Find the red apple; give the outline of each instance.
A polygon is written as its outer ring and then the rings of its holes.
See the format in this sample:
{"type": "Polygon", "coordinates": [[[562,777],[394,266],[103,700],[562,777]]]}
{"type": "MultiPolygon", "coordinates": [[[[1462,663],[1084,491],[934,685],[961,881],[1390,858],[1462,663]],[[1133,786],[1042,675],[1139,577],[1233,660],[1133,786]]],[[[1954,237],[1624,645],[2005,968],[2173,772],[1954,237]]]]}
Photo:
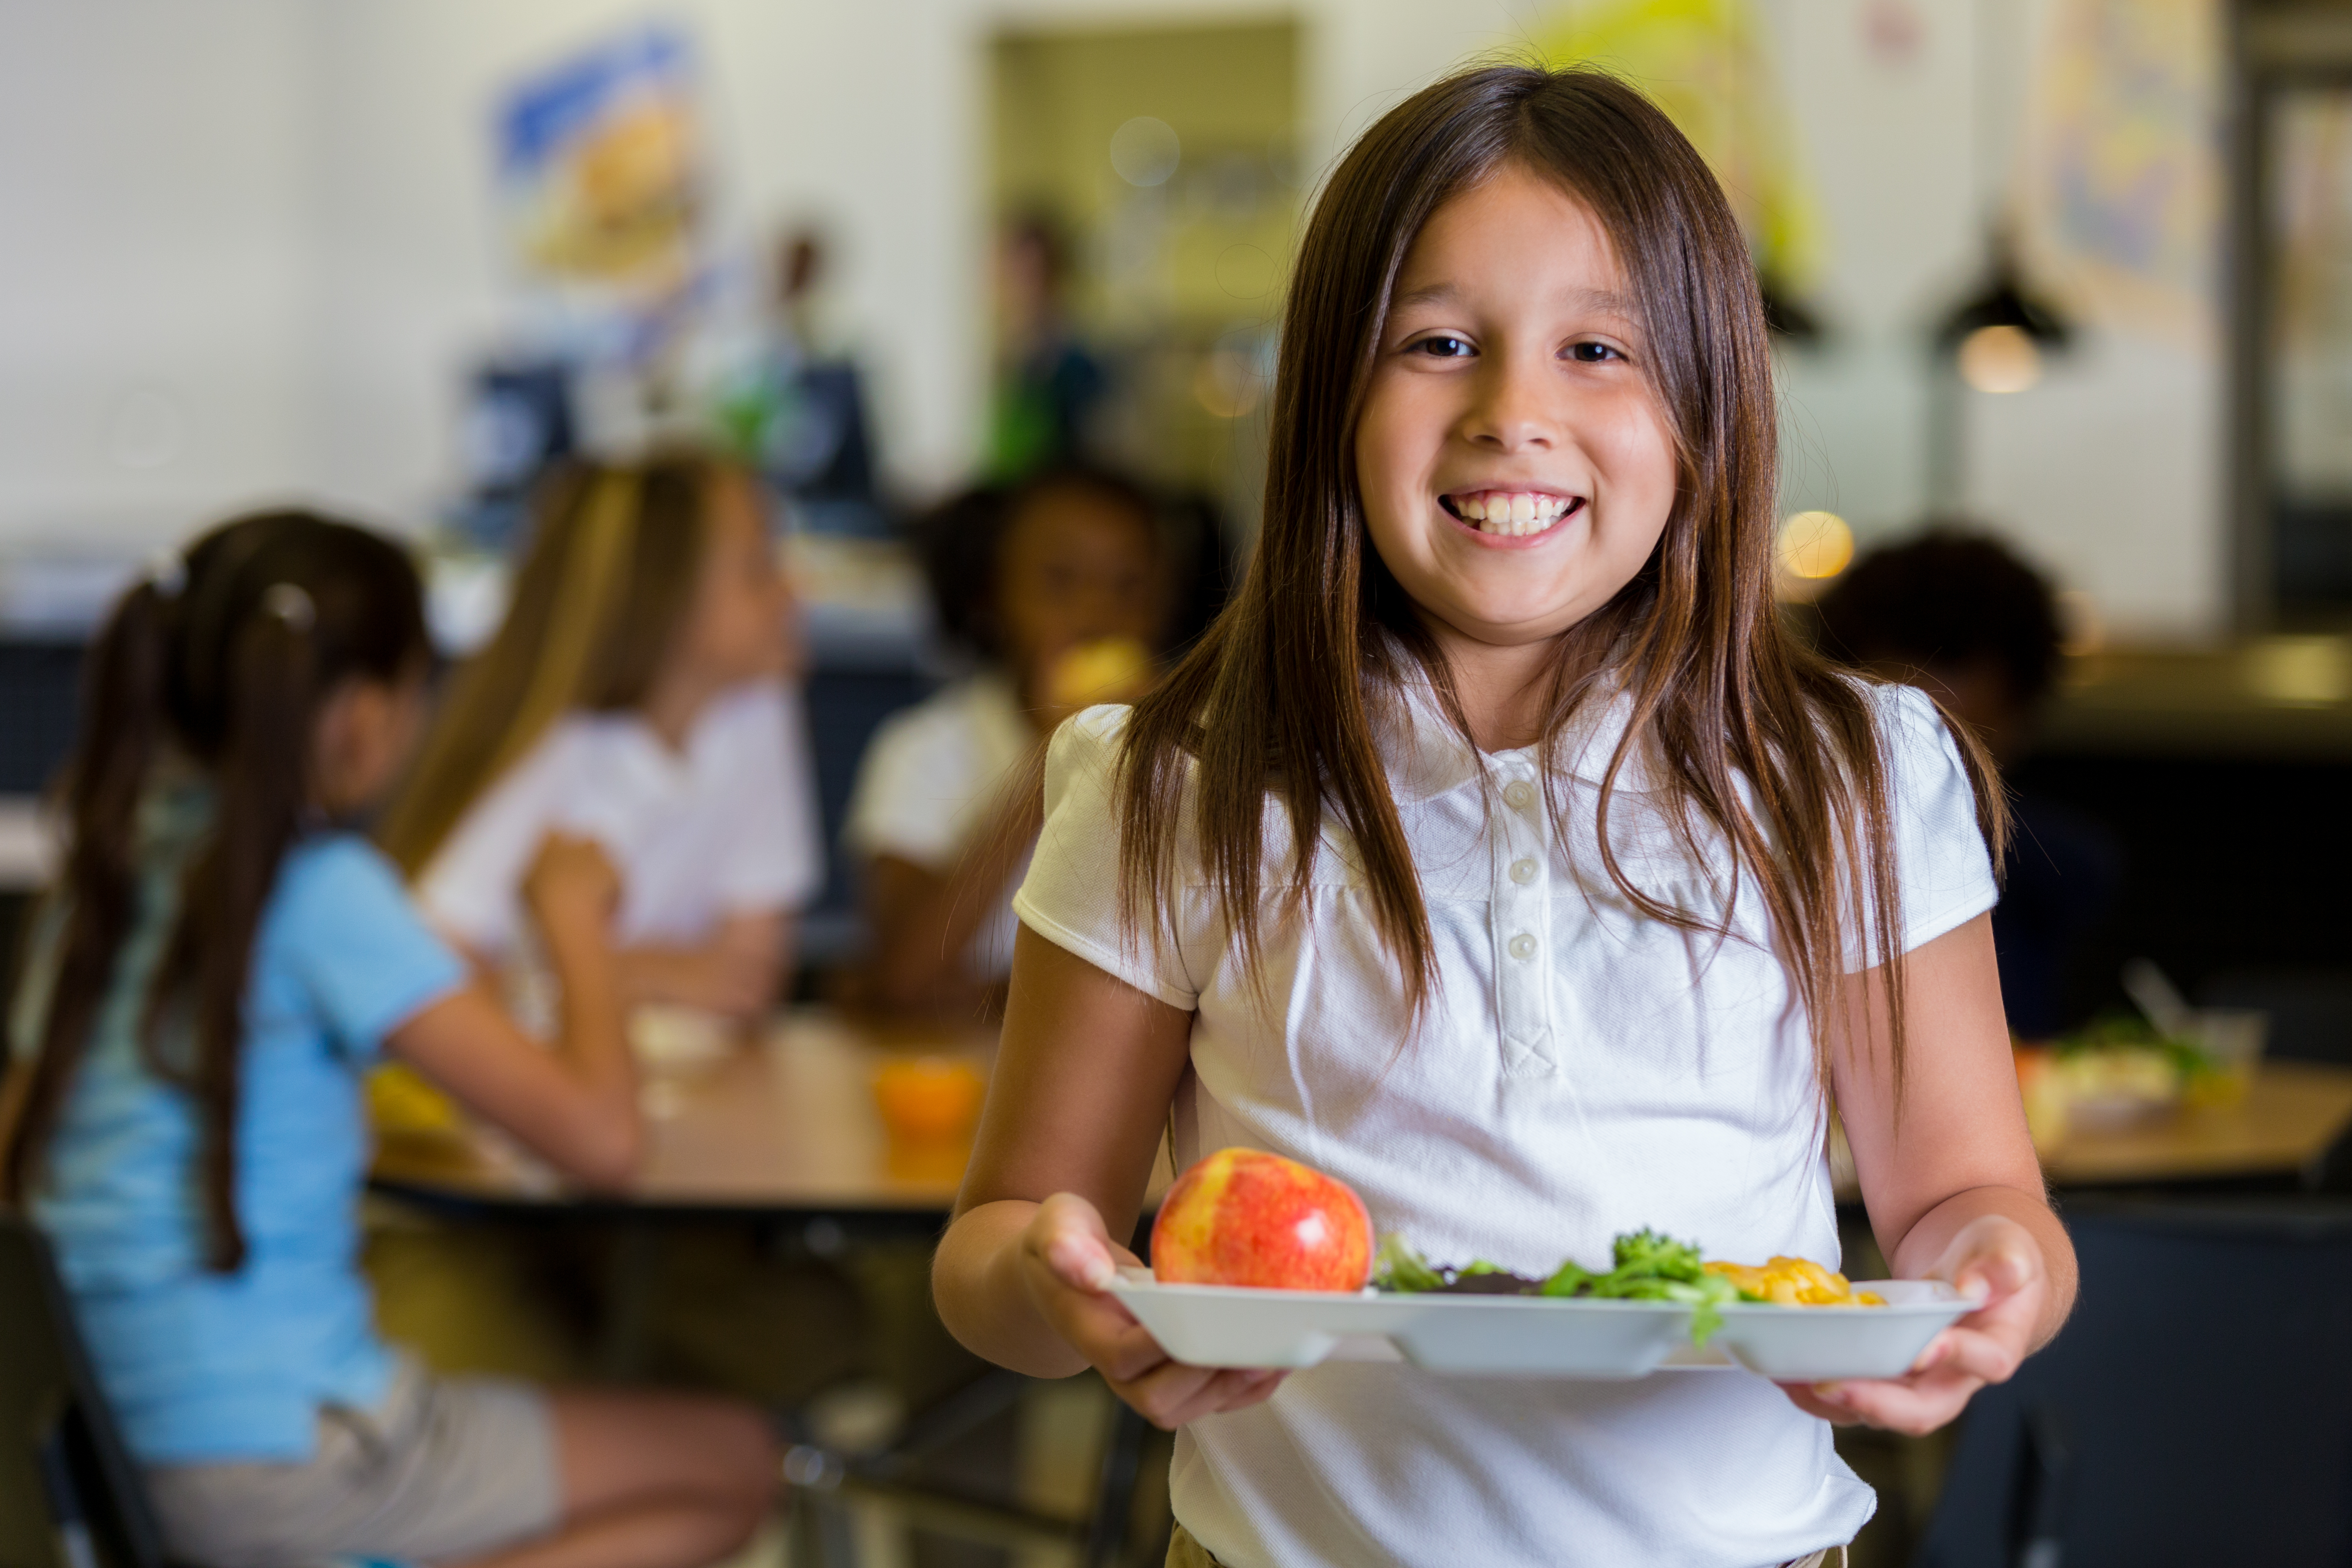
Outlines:
{"type": "Polygon", "coordinates": [[[1372,1229],[1365,1204],[1349,1185],[1301,1163],[1275,1154],[1244,1148],[1227,1148],[1209,1155],[1186,1171],[1166,1192],[1153,1228],[1150,1251],[1154,1276],[1162,1282],[1342,1292],[1359,1291],[1370,1274],[1373,1244],[1372,1229]]]}

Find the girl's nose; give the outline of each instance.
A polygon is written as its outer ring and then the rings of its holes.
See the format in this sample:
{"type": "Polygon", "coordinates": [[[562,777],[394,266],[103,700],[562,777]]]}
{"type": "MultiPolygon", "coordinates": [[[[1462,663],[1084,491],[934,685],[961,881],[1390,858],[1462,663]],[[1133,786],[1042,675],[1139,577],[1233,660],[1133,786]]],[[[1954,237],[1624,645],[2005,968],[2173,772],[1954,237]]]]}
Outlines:
{"type": "Polygon", "coordinates": [[[1544,395],[1545,389],[1541,376],[1498,355],[1478,378],[1476,395],[1461,430],[1465,438],[1482,448],[1502,452],[1548,449],[1555,444],[1558,429],[1544,395]]]}

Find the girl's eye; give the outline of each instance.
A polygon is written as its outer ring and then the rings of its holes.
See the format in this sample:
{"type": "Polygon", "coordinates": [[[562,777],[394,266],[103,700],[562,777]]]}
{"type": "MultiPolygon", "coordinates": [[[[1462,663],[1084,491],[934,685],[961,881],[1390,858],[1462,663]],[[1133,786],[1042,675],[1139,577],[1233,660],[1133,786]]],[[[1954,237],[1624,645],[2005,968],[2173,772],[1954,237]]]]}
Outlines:
{"type": "Polygon", "coordinates": [[[1606,363],[1611,360],[1621,360],[1625,357],[1621,352],[1609,344],[1594,342],[1580,342],[1570,345],[1566,352],[1567,357],[1578,363],[1606,363]]]}
{"type": "Polygon", "coordinates": [[[1440,358],[1467,357],[1473,351],[1467,341],[1453,336],[1441,334],[1418,341],[1411,346],[1411,351],[1440,358]]]}

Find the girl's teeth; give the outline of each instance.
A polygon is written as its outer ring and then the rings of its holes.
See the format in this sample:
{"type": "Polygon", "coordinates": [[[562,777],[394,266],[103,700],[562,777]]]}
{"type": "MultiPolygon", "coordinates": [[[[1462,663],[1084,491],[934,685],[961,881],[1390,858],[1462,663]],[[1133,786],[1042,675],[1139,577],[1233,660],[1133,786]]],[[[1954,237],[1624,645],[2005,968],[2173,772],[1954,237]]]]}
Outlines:
{"type": "Polygon", "coordinates": [[[1481,532],[1496,535],[1519,537],[1542,532],[1567,512],[1571,504],[1565,497],[1530,492],[1480,492],[1454,498],[1454,509],[1463,519],[1477,524],[1481,532]]]}

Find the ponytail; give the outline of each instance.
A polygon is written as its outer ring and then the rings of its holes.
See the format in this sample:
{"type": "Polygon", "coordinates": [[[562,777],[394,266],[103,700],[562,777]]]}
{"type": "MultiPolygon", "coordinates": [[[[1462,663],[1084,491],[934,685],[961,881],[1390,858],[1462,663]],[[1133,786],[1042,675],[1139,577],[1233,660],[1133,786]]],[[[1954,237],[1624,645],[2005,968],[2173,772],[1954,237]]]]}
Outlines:
{"type": "Polygon", "coordinates": [[[180,895],[183,911],[205,910],[205,920],[180,919],[160,961],[142,1021],[140,1044],[152,1069],[183,1079],[197,1105],[202,1130],[200,1187],[210,1236],[209,1261],[217,1271],[233,1272],[244,1263],[246,1245],[235,1202],[235,1131],[239,1095],[244,992],[255,939],[282,859],[299,832],[307,798],[308,762],[317,701],[307,593],[292,584],[276,584],[264,596],[261,612],[234,632],[226,667],[225,743],[215,765],[217,805],[213,835],[187,868],[180,895]],[[194,1060],[180,1071],[163,1059],[160,1044],[172,1011],[193,1002],[194,1060]]]}
{"type": "Polygon", "coordinates": [[[22,1110],[0,1152],[0,1203],[21,1205],[34,1186],[105,996],[121,982],[117,960],[141,908],[138,810],[167,747],[210,776],[214,804],[210,828],[182,872],[176,910],[137,1021],[137,1049],[149,1072],[189,1094],[201,1131],[195,1177],[207,1227],[207,1265],[223,1273],[239,1269],[247,1254],[235,1185],[247,985],[261,924],[285,858],[310,824],[314,731],[321,701],[347,678],[394,682],[420,672],[429,656],[417,574],[400,548],[365,531],[299,511],[253,515],[214,531],[187,551],[184,586],[175,595],[145,583],[122,599],[92,652],[79,738],[61,791],[72,833],[64,877],[53,893],[63,921],[45,966],[49,989],[22,1110]]]}
{"type": "Polygon", "coordinates": [[[137,870],[131,851],[135,816],[162,731],[167,637],[165,595],[152,580],[137,585],[120,601],[88,654],[83,680],[81,735],[55,795],[70,842],[62,872],[34,930],[61,910],[63,922],[47,977],[48,1005],[18,1113],[0,1135],[0,1205],[21,1206],[57,1121],[135,910],[137,870]]]}

